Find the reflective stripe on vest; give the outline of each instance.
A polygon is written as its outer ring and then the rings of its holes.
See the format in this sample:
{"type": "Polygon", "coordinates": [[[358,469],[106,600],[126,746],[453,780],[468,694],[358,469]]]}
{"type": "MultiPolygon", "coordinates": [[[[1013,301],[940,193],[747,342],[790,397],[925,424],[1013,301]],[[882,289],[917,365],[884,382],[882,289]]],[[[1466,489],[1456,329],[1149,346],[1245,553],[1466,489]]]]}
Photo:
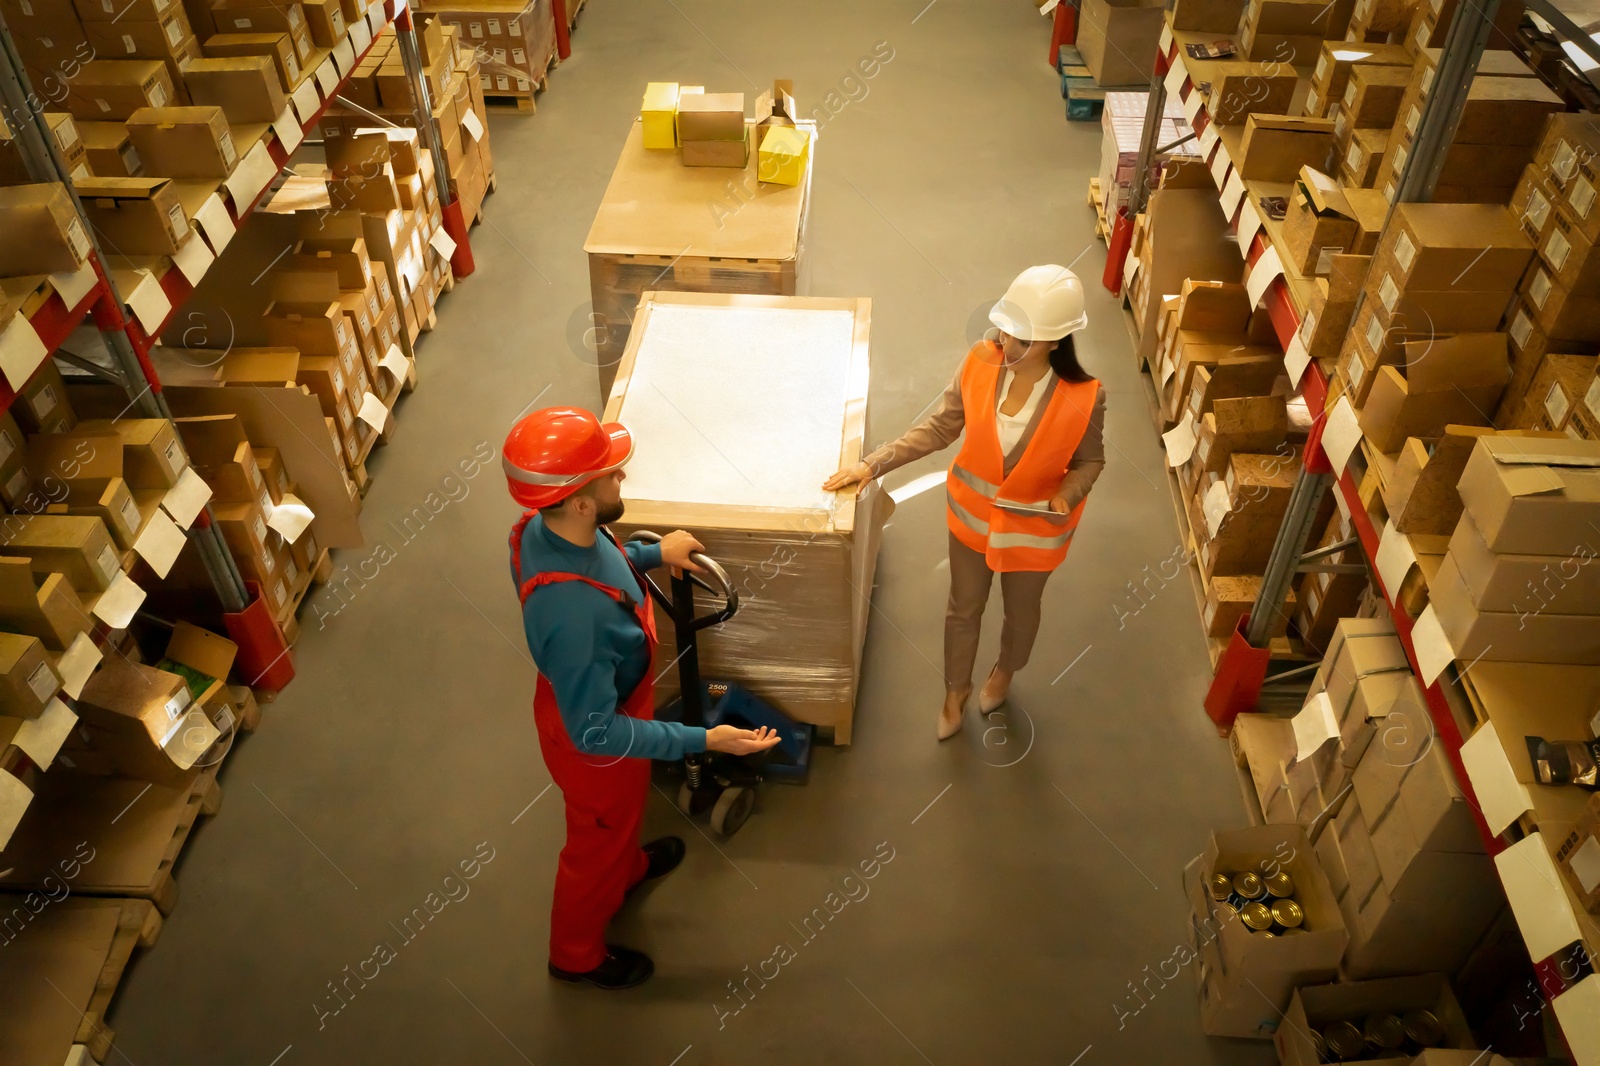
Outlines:
{"type": "Polygon", "coordinates": [[[1004,533],[990,533],[988,537],[988,546],[996,549],[1015,548],[1027,548],[1043,550],[1050,550],[1063,547],[1075,533],[1075,529],[1070,529],[1056,537],[1045,537],[1014,532],[1004,533]]]}
{"type": "Polygon", "coordinates": [[[989,523],[977,517],[957,502],[947,488],[947,505],[951,512],[965,525],[979,535],[987,537],[989,533],[989,523]]]}

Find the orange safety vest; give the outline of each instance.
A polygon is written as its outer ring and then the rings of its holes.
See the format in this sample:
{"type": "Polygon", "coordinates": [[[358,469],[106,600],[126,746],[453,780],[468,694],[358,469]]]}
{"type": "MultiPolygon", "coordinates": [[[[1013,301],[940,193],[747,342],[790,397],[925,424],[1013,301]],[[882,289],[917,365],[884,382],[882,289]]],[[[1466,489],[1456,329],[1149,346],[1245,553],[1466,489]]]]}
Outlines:
{"type": "Polygon", "coordinates": [[[1064,521],[1007,510],[1001,503],[1044,509],[1060,490],[1070,462],[1088,428],[1099,388],[1098,380],[1074,383],[1058,379],[1034,434],[1012,472],[1006,476],[995,416],[1001,399],[997,394],[1004,367],[999,345],[982,340],[969,351],[961,371],[960,386],[965,417],[965,440],[947,476],[947,523],[952,533],[966,546],[985,555],[988,567],[994,572],[1051,571],[1063,562],[1084,508],[1081,500],[1064,521]]]}

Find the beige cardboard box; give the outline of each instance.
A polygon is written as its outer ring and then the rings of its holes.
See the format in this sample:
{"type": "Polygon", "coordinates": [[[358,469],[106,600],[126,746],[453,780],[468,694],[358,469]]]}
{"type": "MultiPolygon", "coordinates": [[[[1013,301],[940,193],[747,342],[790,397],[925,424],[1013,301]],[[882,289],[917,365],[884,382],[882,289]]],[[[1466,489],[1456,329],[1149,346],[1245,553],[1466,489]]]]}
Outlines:
{"type": "Polygon", "coordinates": [[[1475,604],[1454,560],[1449,555],[1429,586],[1431,603],[1457,658],[1467,661],[1477,660],[1585,664],[1600,661],[1600,615],[1565,615],[1548,612],[1523,613],[1483,611],[1475,604]]]}
{"type": "Polygon", "coordinates": [[[278,75],[280,87],[285,93],[291,92],[299,85],[301,78],[300,60],[293,40],[289,34],[281,32],[261,32],[257,33],[221,33],[205,39],[202,49],[206,57],[223,58],[261,56],[269,59],[278,75]]]}
{"type": "Polygon", "coordinates": [[[1590,798],[1573,827],[1557,849],[1555,859],[1569,885],[1590,913],[1600,913],[1600,793],[1590,798]]]}
{"type": "Polygon", "coordinates": [[[64,187],[58,184],[28,184],[0,188],[0,229],[7,236],[0,244],[0,276],[19,276],[75,271],[83,262],[89,251],[88,236],[64,187]]]}
{"type": "Polygon", "coordinates": [[[1445,290],[1458,287],[1481,291],[1508,291],[1516,287],[1533,256],[1533,248],[1507,207],[1487,204],[1407,204],[1396,205],[1393,225],[1380,244],[1379,255],[1385,255],[1394,266],[1389,272],[1400,289],[1445,290]]]}
{"type": "MultiPolygon", "coordinates": [[[[1441,1024],[1445,1033],[1444,1047],[1474,1050],[1477,1045],[1447,978],[1439,973],[1329,985],[1301,987],[1294,992],[1282,1023],[1272,1036],[1281,1066],[1316,1066],[1323,1061],[1310,1037],[1336,1022],[1349,1020],[1359,1028],[1373,1015],[1391,1014],[1402,1015],[1413,1010],[1428,1010],[1441,1024]]],[[[1486,1059],[1481,1066],[1491,1066],[1486,1059]]],[[[1402,1057],[1397,1062],[1411,1061],[1402,1057]]]]}
{"type": "Polygon", "coordinates": [[[86,683],[77,710],[89,736],[88,747],[108,757],[117,773],[160,784],[177,785],[187,781],[195,764],[219,735],[212,723],[192,703],[185,681],[177,675],[116,657],[105,660],[86,683]]]}
{"type": "Polygon", "coordinates": [[[238,155],[224,112],[217,105],[182,107],[144,108],[137,111],[126,121],[129,135],[142,160],[144,172],[154,177],[187,178],[226,178],[238,163],[238,155]]]}
{"type": "Polygon", "coordinates": [[[28,558],[0,556],[0,624],[12,631],[36,636],[53,652],[63,652],[77,635],[88,630],[91,620],[76,591],[61,574],[50,573],[37,582],[28,558]]]}
{"type": "Polygon", "coordinates": [[[1107,86],[1148,85],[1163,21],[1162,4],[1148,0],[1086,0],[1081,10],[1077,45],[1097,84],[1107,86]]]}
{"type": "Polygon", "coordinates": [[[89,420],[79,425],[86,432],[112,431],[122,440],[123,449],[124,477],[132,489],[163,489],[173,487],[188,465],[188,460],[171,421],[166,419],[123,419],[89,420]]]}
{"type": "Polygon", "coordinates": [[[1448,425],[1486,425],[1510,376],[1505,333],[1470,333],[1423,342],[1407,342],[1405,367],[1379,366],[1358,416],[1363,435],[1382,453],[1397,452],[1409,437],[1438,437],[1448,425]]]}
{"type": "Polygon", "coordinates": [[[121,561],[103,522],[93,516],[41,515],[11,515],[0,519],[0,555],[28,558],[35,573],[44,576],[59,572],[81,593],[103,592],[120,570],[121,561]]]}
{"type": "Polygon", "coordinates": [[[87,161],[93,177],[135,177],[140,175],[142,162],[123,122],[99,122],[81,121],[78,125],[85,146],[87,161]]]}
{"type": "Polygon", "coordinates": [[[1204,64],[1203,70],[1213,89],[1205,102],[1213,120],[1220,126],[1241,124],[1249,114],[1285,114],[1289,111],[1298,81],[1294,68],[1283,64],[1273,65],[1256,62],[1216,61],[1204,64]]]}
{"type": "Polygon", "coordinates": [[[142,528],[143,516],[126,483],[121,477],[75,479],[66,483],[67,492],[63,502],[67,514],[98,516],[106,525],[118,547],[123,551],[132,550],[142,528]]]}
{"type": "Polygon", "coordinates": [[[1203,930],[1209,941],[1202,948],[1202,1028],[1208,1035],[1265,1038],[1275,1029],[1296,986],[1333,979],[1349,937],[1328,879],[1319,867],[1309,840],[1298,825],[1265,825],[1248,829],[1214,833],[1209,848],[1185,868],[1184,878],[1198,932],[1203,930]],[[1295,898],[1305,912],[1304,935],[1269,939],[1252,933],[1238,920],[1216,922],[1204,889],[1205,879],[1214,872],[1272,871],[1287,871],[1296,886],[1295,898]]]}
{"type": "Polygon", "coordinates": [[[83,65],[76,76],[69,83],[67,108],[78,119],[100,121],[125,120],[141,107],[164,107],[174,103],[176,96],[171,78],[162,62],[151,59],[95,59],[83,65]]]}
{"type": "Polygon", "coordinates": [[[18,718],[30,719],[38,717],[61,687],[60,677],[46,658],[44,644],[34,636],[0,632],[0,714],[18,718]]]}
{"type": "Polygon", "coordinates": [[[237,124],[272,122],[283,115],[286,99],[270,57],[259,55],[248,56],[204,58],[191,61],[185,69],[186,81],[191,98],[196,105],[212,105],[220,108],[229,122],[237,124]]]}
{"type": "Polygon", "coordinates": [[[1570,552],[1593,537],[1593,523],[1600,524],[1600,443],[1501,436],[1480,438],[1458,484],[1462,500],[1491,551],[1557,555],[1570,552]]]}
{"type": "Polygon", "coordinates": [[[218,366],[215,379],[222,385],[268,387],[293,387],[298,372],[299,350],[295,347],[263,348],[239,348],[227,353],[218,366]]]}
{"type": "Polygon", "coordinates": [[[1562,555],[1536,555],[1493,552],[1488,548],[1470,515],[1463,515],[1449,542],[1449,554],[1474,603],[1482,610],[1506,613],[1600,614],[1600,562],[1595,549],[1580,545],[1573,552],[1562,555]]]}
{"type": "Polygon", "coordinates": [[[1253,114],[1246,119],[1241,148],[1240,175],[1247,179],[1272,182],[1288,182],[1297,180],[1303,168],[1325,169],[1334,146],[1333,123],[1327,119],[1253,114]]]}
{"type": "Polygon", "coordinates": [[[190,234],[189,222],[175,189],[168,178],[95,178],[77,183],[77,191],[91,225],[107,244],[125,255],[173,255],[190,234]]]}

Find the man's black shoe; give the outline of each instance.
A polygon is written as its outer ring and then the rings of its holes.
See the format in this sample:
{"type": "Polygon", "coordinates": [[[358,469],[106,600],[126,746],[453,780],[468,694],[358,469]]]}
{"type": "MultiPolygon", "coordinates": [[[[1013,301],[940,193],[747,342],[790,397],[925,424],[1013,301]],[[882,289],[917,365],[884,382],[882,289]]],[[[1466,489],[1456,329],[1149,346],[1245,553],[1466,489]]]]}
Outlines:
{"type": "Polygon", "coordinates": [[[686,845],[681,838],[674,836],[666,836],[645,844],[641,847],[648,859],[648,866],[641,882],[657,879],[677,868],[686,854],[686,845]]]}
{"type": "Polygon", "coordinates": [[[582,973],[563,970],[550,963],[547,967],[552,978],[571,983],[586,983],[605,990],[623,990],[641,985],[653,975],[654,969],[652,960],[644,953],[609,943],[606,947],[607,955],[603,962],[592,970],[582,973]]]}

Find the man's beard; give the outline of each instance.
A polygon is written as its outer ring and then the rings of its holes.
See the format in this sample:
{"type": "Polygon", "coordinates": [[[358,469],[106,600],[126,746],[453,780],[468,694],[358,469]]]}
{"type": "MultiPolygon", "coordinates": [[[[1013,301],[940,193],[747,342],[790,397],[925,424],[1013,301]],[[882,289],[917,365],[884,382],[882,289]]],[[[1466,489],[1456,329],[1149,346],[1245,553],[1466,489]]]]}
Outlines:
{"type": "Polygon", "coordinates": [[[608,525],[621,519],[625,512],[625,504],[619,499],[613,503],[597,503],[596,521],[598,525],[608,525]]]}

